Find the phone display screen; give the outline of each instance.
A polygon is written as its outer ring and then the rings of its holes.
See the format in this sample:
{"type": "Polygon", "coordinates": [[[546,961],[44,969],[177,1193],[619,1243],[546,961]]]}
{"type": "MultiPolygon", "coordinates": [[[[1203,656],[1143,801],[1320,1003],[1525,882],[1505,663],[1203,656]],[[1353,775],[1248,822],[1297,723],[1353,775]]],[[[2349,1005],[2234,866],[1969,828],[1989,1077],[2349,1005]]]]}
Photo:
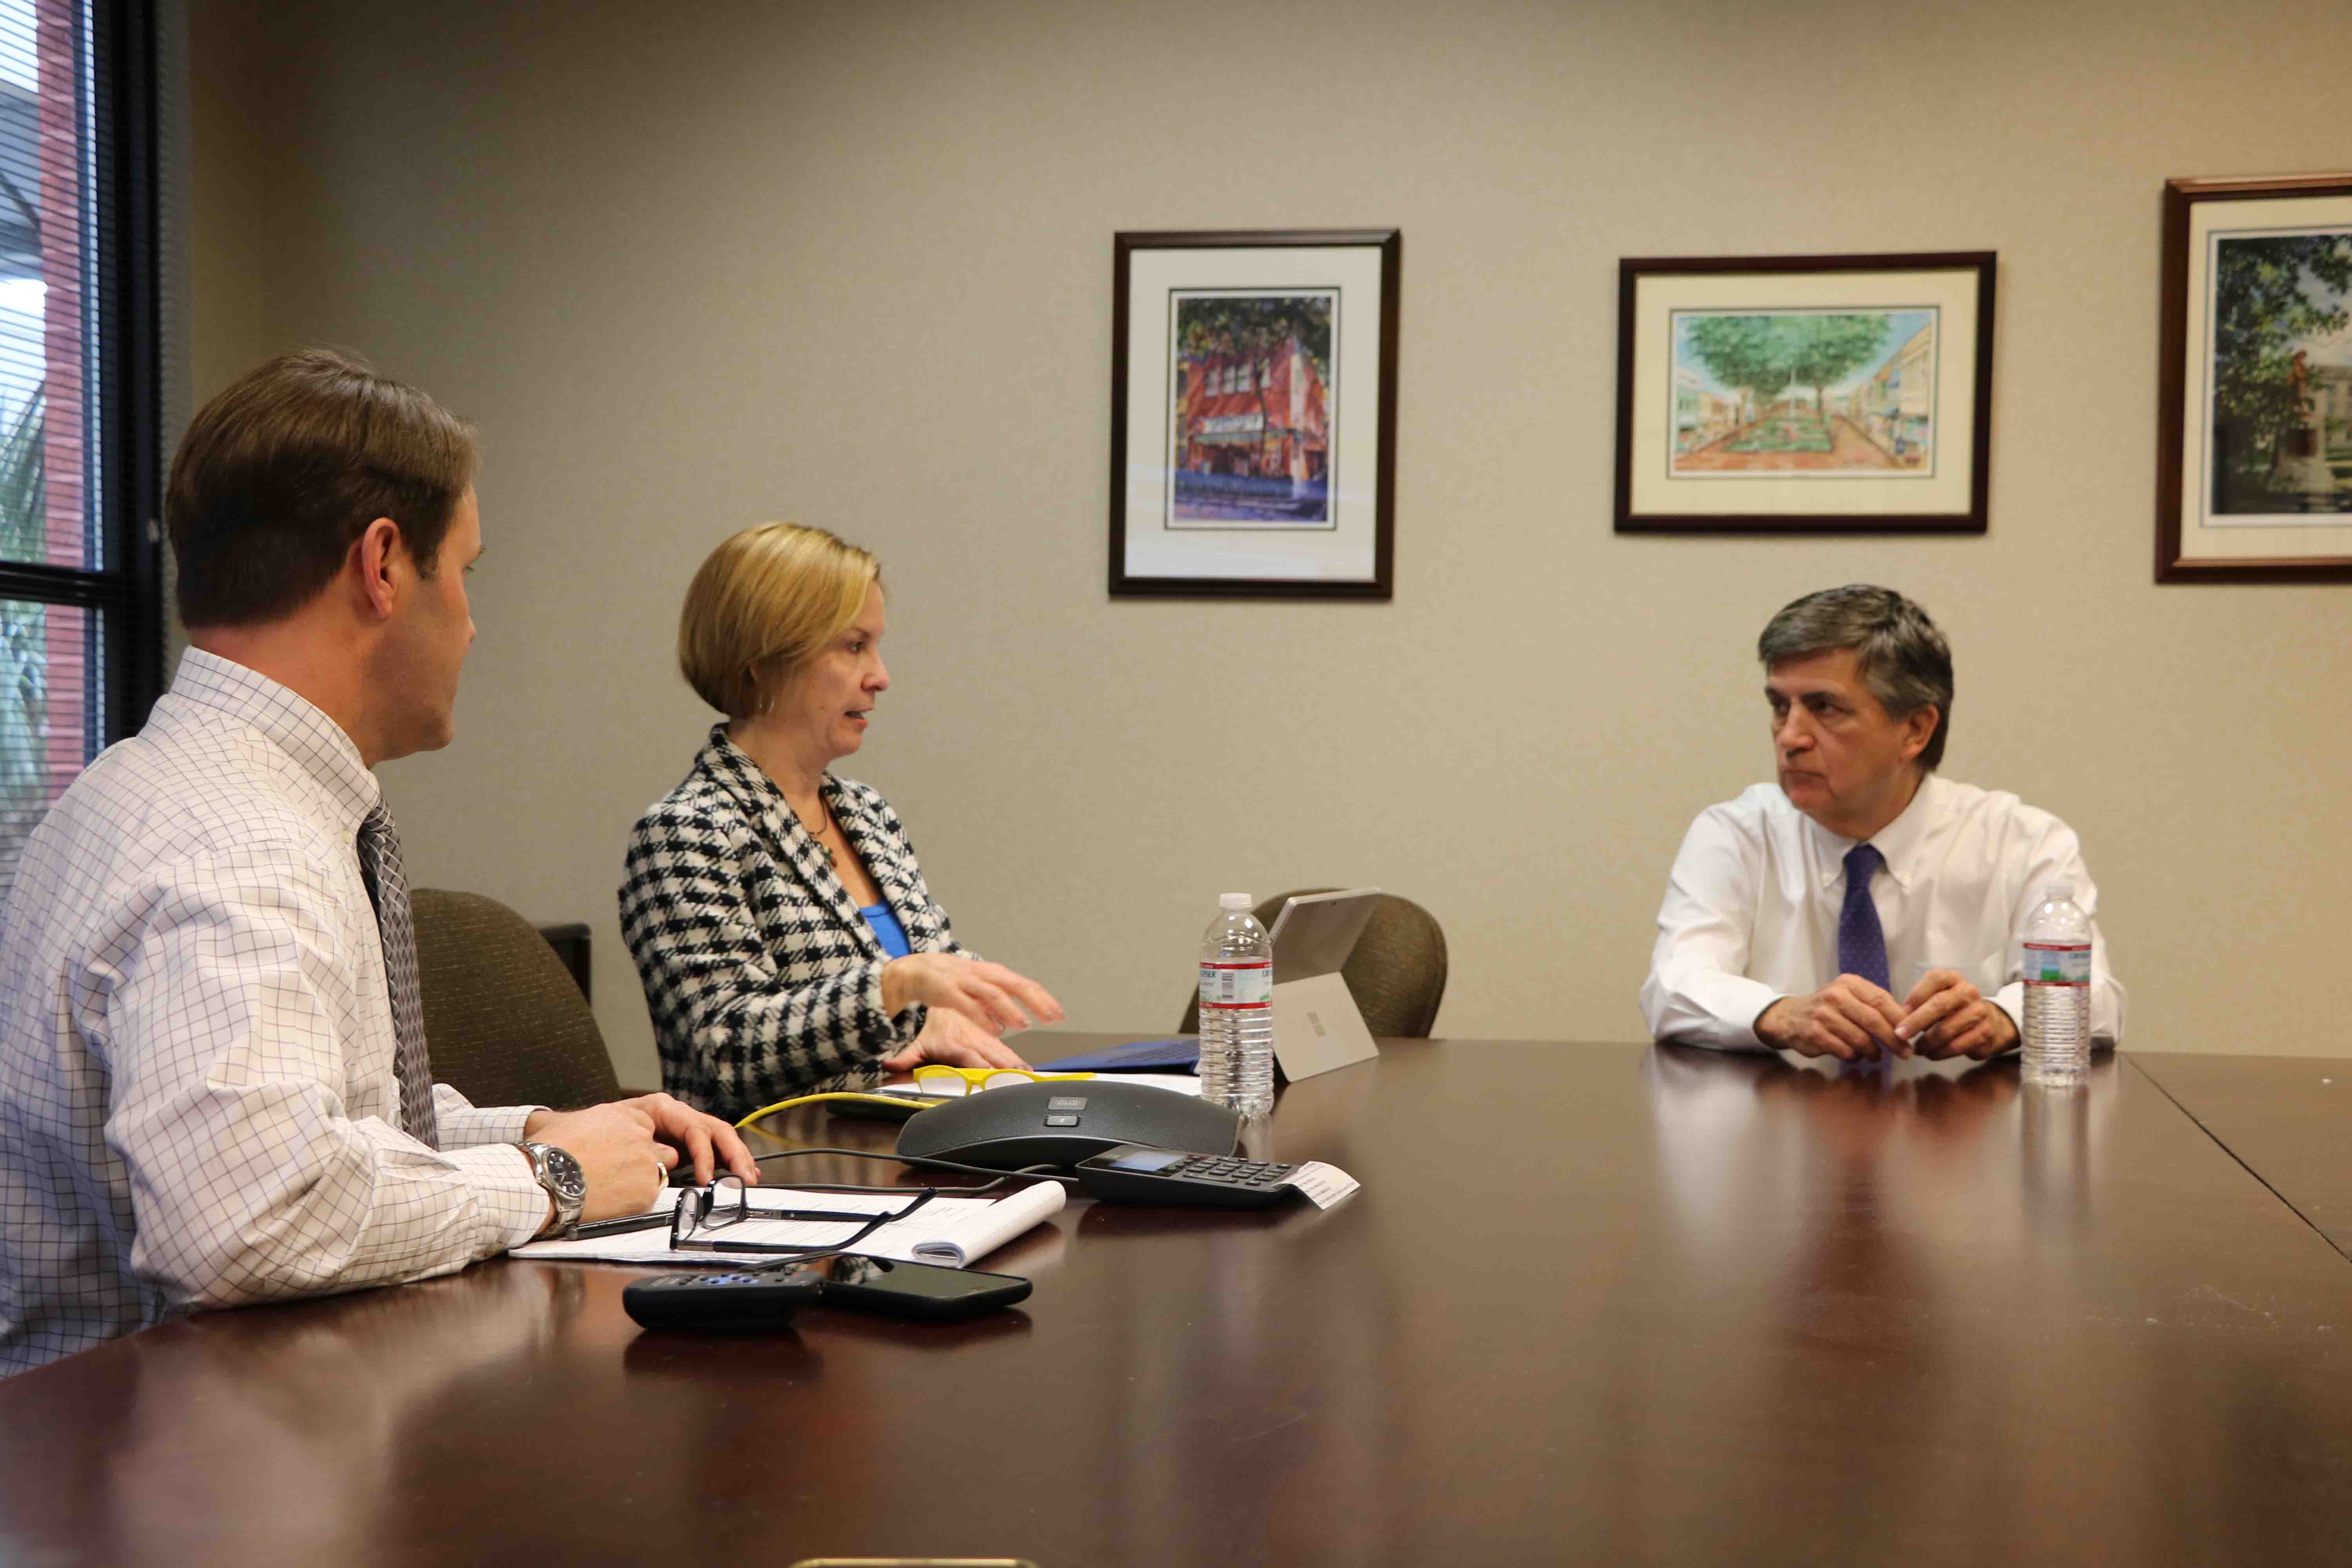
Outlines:
{"type": "Polygon", "coordinates": [[[1184,1152],[1178,1151],[1138,1149],[1104,1162],[1105,1168],[1142,1173],[1156,1172],[1192,1157],[1184,1152]]]}

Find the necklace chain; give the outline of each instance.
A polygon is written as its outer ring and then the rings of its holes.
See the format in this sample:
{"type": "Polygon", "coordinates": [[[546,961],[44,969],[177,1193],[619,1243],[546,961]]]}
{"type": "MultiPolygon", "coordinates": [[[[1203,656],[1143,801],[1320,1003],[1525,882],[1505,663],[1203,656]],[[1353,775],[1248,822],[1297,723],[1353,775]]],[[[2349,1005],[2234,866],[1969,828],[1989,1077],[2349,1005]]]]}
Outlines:
{"type": "Polygon", "coordinates": [[[824,853],[829,865],[838,866],[835,849],[822,841],[821,835],[829,828],[836,828],[821,792],[817,797],[820,814],[820,826],[811,829],[795,808],[792,808],[796,822],[824,853]]]}

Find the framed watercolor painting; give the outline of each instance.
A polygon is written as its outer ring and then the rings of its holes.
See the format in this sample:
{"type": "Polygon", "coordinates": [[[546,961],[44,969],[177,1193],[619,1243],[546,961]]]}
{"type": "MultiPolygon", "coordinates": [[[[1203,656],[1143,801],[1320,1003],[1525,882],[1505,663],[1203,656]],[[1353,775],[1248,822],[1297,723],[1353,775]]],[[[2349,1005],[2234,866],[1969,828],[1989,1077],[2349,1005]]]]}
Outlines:
{"type": "Polygon", "coordinates": [[[2352,173],[2289,177],[2171,180],[2163,196],[2156,579],[2159,582],[2352,581],[2352,173]]]}
{"type": "Polygon", "coordinates": [[[1112,595],[1391,598],[1392,572],[1394,437],[1401,237],[1397,230],[1118,233],[1115,237],[1109,589],[1112,595]]]}
{"type": "Polygon", "coordinates": [[[1733,258],[1631,258],[1621,261],[1615,525],[1620,532],[1982,531],[1986,529],[1996,256],[1989,252],[1733,258]]]}

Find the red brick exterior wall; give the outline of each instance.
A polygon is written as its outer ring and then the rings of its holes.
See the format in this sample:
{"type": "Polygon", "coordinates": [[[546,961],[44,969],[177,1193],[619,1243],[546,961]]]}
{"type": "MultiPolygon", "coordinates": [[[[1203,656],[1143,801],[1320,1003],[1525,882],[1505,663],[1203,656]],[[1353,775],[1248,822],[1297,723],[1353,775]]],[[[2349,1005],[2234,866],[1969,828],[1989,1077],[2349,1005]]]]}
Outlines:
{"type": "MultiPolygon", "coordinates": [[[[86,419],[82,212],[85,199],[81,151],[80,0],[37,0],[37,30],[42,274],[47,286],[44,319],[46,370],[45,472],[47,558],[53,563],[81,568],[99,564],[86,559],[86,419]]],[[[52,606],[47,616],[47,759],[48,774],[60,792],[86,763],[84,724],[92,672],[84,664],[85,612],[52,606]]]]}

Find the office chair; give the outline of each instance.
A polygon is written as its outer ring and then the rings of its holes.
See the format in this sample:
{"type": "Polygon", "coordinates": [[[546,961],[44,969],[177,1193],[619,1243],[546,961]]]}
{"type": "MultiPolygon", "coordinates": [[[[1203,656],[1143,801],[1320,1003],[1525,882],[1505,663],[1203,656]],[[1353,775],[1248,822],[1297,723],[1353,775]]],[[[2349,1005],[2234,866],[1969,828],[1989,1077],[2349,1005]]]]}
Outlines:
{"type": "Polygon", "coordinates": [[[560,1110],[621,1099],[620,1086],[593,1014],[570,972],[541,933],[518,912],[489,898],[468,892],[419,888],[412,897],[426,1038],[435,1078],[458,1089],[478,1105],[545,1104],[560,1110]]]}
{"type": "MultiPolygon", "coordinates": [[[[1447,946],[1439,922],[1417,903],[1395,895],[1384,893],[1340,972],[1370,1034],[1377,1037],[1427,1038],[1444,994],[1448,973],[1447,946]]],[[[1306,889],[1276,896],[1258,904],[1255,916],[1270,930],[1285,901],[1294,896],[1338,889],[1306,889]]],[[[1198,995],[1189,1001],[1179,1033],[1198,1033],[1198,995]]]]}

